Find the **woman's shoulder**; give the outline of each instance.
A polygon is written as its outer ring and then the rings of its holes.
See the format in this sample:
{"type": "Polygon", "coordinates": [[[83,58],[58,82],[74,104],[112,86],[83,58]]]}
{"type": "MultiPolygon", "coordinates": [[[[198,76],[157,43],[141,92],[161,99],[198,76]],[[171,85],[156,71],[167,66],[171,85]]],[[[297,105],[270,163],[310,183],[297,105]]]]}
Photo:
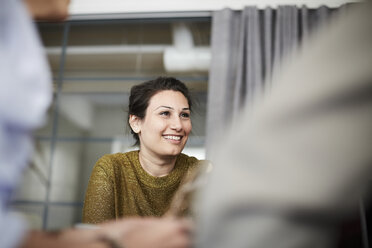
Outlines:
{"type": "Polygon", "coordinates": [[[199,160],[200,159],[195,158],[197,157],[187,155],[183,153],[181,153],[178,158],[180,161],[180,162],[188,164],[197,164],[199,160]]]}
{"type": "Polygon", "coordinates": [[[180,163],[182,164],[186,164],[188,165],[190,169],[195,169],[208,172],[212,170],[212,163],[208,160],[203,159],[199,159],[195,157],[186,155],[186,154],[181,153],[179,156],[180,163]]]}
{"type": "Polygon", "coordinates": [[[210,171],[212,167],[211,161],[203,159],[199,159],[193,156],[189,156],[185,154],[181,153],[179,156],[180,163],[188,165],[190,168],[194,168],[201,167],[198,169],[203,170],[210,171]]]}

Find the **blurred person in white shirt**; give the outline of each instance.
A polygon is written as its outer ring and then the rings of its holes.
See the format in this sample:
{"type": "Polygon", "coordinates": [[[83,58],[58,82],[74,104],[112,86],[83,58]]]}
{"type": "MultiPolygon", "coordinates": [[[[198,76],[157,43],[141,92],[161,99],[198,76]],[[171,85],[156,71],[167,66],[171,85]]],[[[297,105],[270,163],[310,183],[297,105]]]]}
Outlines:
{"type": "Polygon", "coordinates": [[[58,21],[63,20],[67,17],[69,0],[19,0],[0,0],[0,7],[0,248],[13,248],[17,247],[28,248],[35,247],[39,248],[48,247],[90,247],[117,248],[124,247],[128,248],[163,247],[188,247],[190,243],[189,237],[191,226],[188,221],[171,218],[131,218],[114,222],[108,222],[91,229],[67,229],[56,232],[47,232],[35,230],[28,230],[26,222],[21,218],[10,213],[9,203],[11,194],[19,183],[22,170],[26,166],[33,148],[31,133],[34,129],[41,126],[44,122],[46,111],[51,103],[52,95],[51,76],[41,44],[33,23],[31,17],[40,20],[49,20],[58,21]]]}

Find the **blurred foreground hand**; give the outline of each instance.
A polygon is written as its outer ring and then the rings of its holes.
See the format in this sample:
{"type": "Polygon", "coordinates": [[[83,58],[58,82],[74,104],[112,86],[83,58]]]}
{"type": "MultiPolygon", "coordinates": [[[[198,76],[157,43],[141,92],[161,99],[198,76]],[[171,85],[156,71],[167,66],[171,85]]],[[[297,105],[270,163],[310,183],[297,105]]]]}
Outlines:
{"type": "Polygon", "coordinates": [[[35,20],[44,21],[62,21],[66,19],[68,15],[68,8],[70,1],[71,0],[24,0],[28,9],[31,14],[31,15],[35,20]]]}
{"type": "Polygon", "coordinates": [[[191,222],[185,219],[165,218],[125,218],[127,219],[106,223],[101,225],[102,227],[101,231],[104,231],[104,235],[109,237],[114,240],[116,240],[120,243],[123,243],[126,248],[146,248],[150,247],[155,248],[186,248],[191,246],[191,236],[192,226],[191,222]]]}

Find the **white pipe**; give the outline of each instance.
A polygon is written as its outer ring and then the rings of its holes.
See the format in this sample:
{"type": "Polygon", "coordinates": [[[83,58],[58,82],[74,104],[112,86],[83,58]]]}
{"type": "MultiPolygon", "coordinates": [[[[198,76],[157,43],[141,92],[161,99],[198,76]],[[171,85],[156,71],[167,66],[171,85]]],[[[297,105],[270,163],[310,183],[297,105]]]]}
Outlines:
{"type": "MultiPolygon", "coordinates": [[[[173,46],[165,45],[117,45],[95,46],[69,46],[66,51],[67,55],[104,55],[127,54],[163,54],[163,61],[165,70],[168,72],[208,71],[211,59],[210,47],[195,47],[194,45],[192,33],[186,24],[182,23],[177,23],[173,25],[173,46]]],[[[47,54],[51,56],[60,55],[62,51],[60,47],[48,47],[46,50],[47,54]]]]}
{"type": "Polygon", "coordinates": [[[164,66],[167,72],[175,72],[198,71],[208,71],[210,66],[211,56],[210,48],[204,47],[198,47],[193,49],[185,50],[174,48],[167,48],[164,52],[163,58],[164,66]]]}
{"type": "MultiPolygon", "coordinates": [[[[66,52],[69,55],[89,55],[91,54],[95,55],[104,54],[123,54],[154,53],[159,54],[163,53],[166,48],[170,46],[166,45],[106,45],[104,46],[68,46],[66,52]]],[[[60,47],[47,47],[46,51],[48,55],[60,55],[62,51],[60,47]]]]}
{"type": "Polygon", "coordinates": [[[199,71],[208,71],[211,59],[210,48],[206,47],[195,47],[194,45],[192,33],[188,27],[185,23],[177,23],[173,25],[173,47],[166,48],[163,54],[163,61],[166,72],[176,72],[199,71]]]}

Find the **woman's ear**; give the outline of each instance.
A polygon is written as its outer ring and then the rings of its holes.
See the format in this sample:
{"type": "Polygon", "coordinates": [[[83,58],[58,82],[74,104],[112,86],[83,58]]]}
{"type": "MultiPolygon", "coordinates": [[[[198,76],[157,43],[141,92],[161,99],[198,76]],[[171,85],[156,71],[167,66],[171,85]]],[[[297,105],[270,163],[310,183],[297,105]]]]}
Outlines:
{"type": "Polygon", "coordinates": [[[136,133],[140,133],[141,129],[140,121],[142,120],[138,117],[139,116],[134,115],[130,115],[129,118],[129,125],[130,125],[132,130],[136,133]]]}

